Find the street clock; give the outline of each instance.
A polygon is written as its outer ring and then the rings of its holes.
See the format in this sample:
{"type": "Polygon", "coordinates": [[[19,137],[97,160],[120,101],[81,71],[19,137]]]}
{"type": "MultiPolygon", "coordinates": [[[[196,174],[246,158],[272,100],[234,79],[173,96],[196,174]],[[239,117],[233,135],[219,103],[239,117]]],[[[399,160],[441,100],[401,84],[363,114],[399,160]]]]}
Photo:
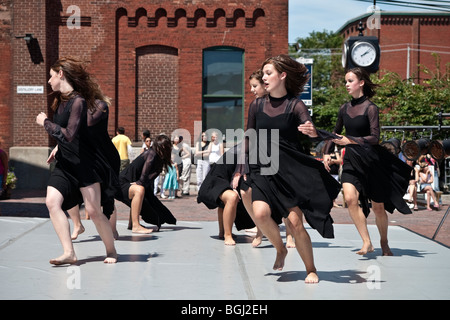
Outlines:
{"type": "Polygon", "coordinates": [[[380,50],[378,38],[373,36],[352,36],[347,39],[344,44],[342,56],[342,64],[345,69],[350,69],[356,67],[360,67],[366,69],[369,73],[373,73],[378,71],[379,67],[380,57],[380,50]]]}

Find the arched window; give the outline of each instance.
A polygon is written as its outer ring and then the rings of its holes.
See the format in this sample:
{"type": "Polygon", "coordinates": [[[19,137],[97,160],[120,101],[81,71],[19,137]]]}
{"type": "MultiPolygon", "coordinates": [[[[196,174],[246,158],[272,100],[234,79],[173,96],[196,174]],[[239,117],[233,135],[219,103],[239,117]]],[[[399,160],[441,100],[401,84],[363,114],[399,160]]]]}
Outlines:
{"type": "Polygon", "coordinates": [[[227,129],[244,129],[243,101],[244,99],[244,50],[232,47],[214,47],[203,50],[203,91],[202,116],[203,130],[214,129],[219,129],[224,136],[227,129]]]}

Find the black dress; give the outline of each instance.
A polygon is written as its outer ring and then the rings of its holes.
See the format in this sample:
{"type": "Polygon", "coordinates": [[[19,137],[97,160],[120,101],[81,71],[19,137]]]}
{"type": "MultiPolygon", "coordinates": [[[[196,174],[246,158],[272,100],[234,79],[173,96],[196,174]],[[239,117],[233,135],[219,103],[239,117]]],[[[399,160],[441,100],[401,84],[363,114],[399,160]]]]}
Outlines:
{"type": "MultiPolygon", "coordinates": [[[[322,163],[313,158],[309,153],[309,138],[298,131],[298,125],[311,120],[308,110],[302,101],[294,97],[286,96],[278,99],[267,96],[252,101],[249,111],[247,131],[256,129],[257,142],[250,139],[246,153],[250,173],[244,185],[252,188],[252,201],[265,201],[270,206],[272,217],[276,223],[281,224],[281,218],[289,216],[289,209],[298,206],[303,213],[308,224],[326,238],[334,238],[333,221],[330,214],[333,203],[341,188],[339,183],[327,172],[322,163]],[[267,149],[267,156],[261,147],[265,145],[267,149]],[[271,172],[274,167],[276,172],[271,172]],[[257,161],[251,160],[256,157],[257,161]]],[[[334,138],[331,134],[318,130],[319,137],[323,139],[334,138]]]]}
{"type": "MultiPolygon", "coordinates": [[[[210,169],[201,186],[198,192],[197,201],[198,203],[202,203],[210,209],[220,208],[224,208],[224,203],[220,200],[220,195],[227,190],[232,190],[231,184],[234,173],[236,169],[237,160],[239,152],[238,150],[240,145],[232,147],[226,152],[222,156],[217,162],[211,165],[210,169]]],[[[255,225],[245,208],[241,200],[240,202],[239,200],[236,211],[236,217],[234,222],[237,230],[253,228],[255,225]]]]}
{"type": "Polygon", "coordinates": [[[88,138],[86,101],[80,96],[74,93],[68,101],[60,103],[54,115],[53,122],[48,119],[44,120],[44,127],[49,134],[57,140],[58,150],[55,156],[56,162],[55,168],[52,172],[47,185],[55,188],[64,196],[63,210],[68,210],[79,204],[82,200],[79,188],[88,186],[96,182],[101,182],[101,178],[97,174],[94,169],[94,155],[89,152],[94,148],[88,138]]]}
{"type": "MultiPolygon", "coordinates": [[[[341,105],[338,115],[338,120],[334,132],[340,134],[345,126],[346,136],[358,143],[345,145],[341,183],[352,183],[360,193],[359,200],[366,218],[370,212],[369,199],[384,204],[385,209],[391,213],[396,209],[403,214],[408,214],[412,213],[403,198],[408,186],[412,168],[379,144],[379,114],[378,107],[370,101],[364,96],[341,105]]],[[[325,146],[324,153],[328,153],[334,146],[329,143],[325,146]]]]}
{"type": "Polygon", "coordinates": [[[120,192],[116,195],[116,199],[131,207],[131,200],[128,195],[130,186],[132,182],[142,186],[145,188],[145,194],[140,214],[145,222],[158,226],[158,230],[163,223],[176,224],[176,219],[167,207],[162,204],[153,193],[154,189],[153,187],[154,179],[161,173],[163,165],[162,160],[157,154],[155,150],[151,147],[142,153],[128,166],[119,174],[120,192]]]}
{"type": "Polygon", "coordinates": [[[97,109],[93,112],[89,110],[87,112],[87,116],[88,132],[89,138],[95,147],[92,151],[95,155],[94,160],[94,169],[101,178],[101,204],[103,208],[103,212],[106,216],[110,216],[114,210],[114,199],[115,195],[120,189],[119,181],[120,157],[118,152],[111,140],[111,139],[108,133],[108,124],[109,110],[107,102],[96,100],[97,109]]]}

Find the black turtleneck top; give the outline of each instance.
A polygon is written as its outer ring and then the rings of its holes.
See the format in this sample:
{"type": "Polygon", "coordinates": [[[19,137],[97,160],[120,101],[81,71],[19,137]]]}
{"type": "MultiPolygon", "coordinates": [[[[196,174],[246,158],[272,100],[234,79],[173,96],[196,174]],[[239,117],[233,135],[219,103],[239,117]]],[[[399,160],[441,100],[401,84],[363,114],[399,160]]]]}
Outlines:
{"type": "MultiPolygon", "coordinates": [[[[378,107],[365,96],[352,100],[342,105],[339,110],[337,122],[333,133],[341,134],[345,126],[345,135],[350,139],[361,145],[368,144],[375,145],[379,143],[380,130],[379,123],[379,112],[378,107]]],[[[324,154],[330,154],[334,148],[334,144],[329,141],[324,148],[324,154]]]]}

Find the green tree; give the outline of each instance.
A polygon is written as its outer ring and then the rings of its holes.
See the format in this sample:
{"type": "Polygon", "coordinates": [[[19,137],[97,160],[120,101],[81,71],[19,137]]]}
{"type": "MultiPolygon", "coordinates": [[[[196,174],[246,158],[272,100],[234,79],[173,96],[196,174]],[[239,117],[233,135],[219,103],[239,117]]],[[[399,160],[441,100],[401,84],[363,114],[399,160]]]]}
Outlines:
{"type": "Polygon", "coordinates": [[[325,30],[321,32],[312,31],[307,38],[297,38],[295,44],[290,45],[290,54],[295,58],[301,57],[314,59],[313,70],[313,88],[317,90],[320,88],[326,88],[342,75],[343,70],[339,70],[341,58],[341,50],[343,43],[343,38],[338,34],[325,30]]]}

